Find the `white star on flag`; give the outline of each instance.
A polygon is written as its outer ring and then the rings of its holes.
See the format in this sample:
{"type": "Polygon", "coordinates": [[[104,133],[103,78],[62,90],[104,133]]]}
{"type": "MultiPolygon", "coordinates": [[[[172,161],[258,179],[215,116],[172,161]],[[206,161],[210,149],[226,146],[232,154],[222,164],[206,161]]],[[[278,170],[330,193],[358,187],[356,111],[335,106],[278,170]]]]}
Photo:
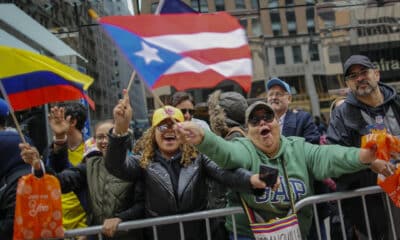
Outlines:
{"type": "Polygon", "coordinates": [[[158,55],[158,49],[150,47],[149,45],[144,42],[141,42],[142,48],[142,50],[135,53],[134,54],[144,59],[146,64],[148,64],[152,62],[153,61],[163,62],[163,61],[158,55]]]}

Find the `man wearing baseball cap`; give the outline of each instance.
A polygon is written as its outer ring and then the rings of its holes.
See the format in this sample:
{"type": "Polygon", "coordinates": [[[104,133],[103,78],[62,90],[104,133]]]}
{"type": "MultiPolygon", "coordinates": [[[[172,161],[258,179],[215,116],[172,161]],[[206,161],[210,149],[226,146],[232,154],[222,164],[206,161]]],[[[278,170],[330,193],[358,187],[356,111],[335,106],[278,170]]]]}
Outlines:
{"type": "MultiPolygon", "coordinates": [[[[30,173],[30,166],[24,163],[21,159],[18,144],[21,143],[21,139],[16,131],[6,128],[6,121],[9,115],[10,110],[7,102],[0,98],[0,167],[0,233],[1,239],[12,239],[13,233],[13,226],[15,206],[16,196],[16,188],[19,177],[30,173]]],[[[28,141],[31,141],[27,138],[28,141]]]]}
{"type": "Polygon", "coordinates": [[[292,99],[291,90],[290,86],[284,81],[278,78],[273,78],[268,81],[266,85],[267,93],[267,101],[274,111],[278,118],[281,131],[282,135],[287,136],[295,136],[304,137],[307,141],[311,143],[318,144],[320,139],[320,135],[317,127],[314,122],[312,116],[308,112],[297,110],[293,110],[289,109],[289,105],[292,99]]]}
{"type": "MultiPolygon", "coordinates": [[[[369,133],[371,129],[380,129],[385,128],[393,135],[400,136],[400,98],[392,87],[380,82],[380,72],[370,60],[367,56],[359,55],[352,55],[346,61],[343,68],[345,83],[350,90],[344,103],[335,109],[331,115],[330,122],[327,132],[327,139],[329,143],[349,146],[360,147],[361,143],[361,137],[369,133]]],[[[384,194],[378,194],[367,197],[367,205],[372,235],[372,239],[386,239],[390,237],[389,219],[384,194]]],[[[354,174],[346,175],[338,179],[337,186],[338,191],[341,191],[376,185],[377,175],[369,170],[364,170],[354,174]]],[[[363,217],[362,219],[354,214],[349,214],[348,217],[350,227],[357,230],[361,234],[367,236],[366,224],[363,217]]],[[[362,204],[360,198],[343,201],[344,213],[351,213],[362,211],[362,204]]],[[[399,220],[400,214],[399,208],[392,208],[395,220],[395,226],[400,226],[399,220]]],[[[352,238],[354,235],[347,236],[352,238]]]]}

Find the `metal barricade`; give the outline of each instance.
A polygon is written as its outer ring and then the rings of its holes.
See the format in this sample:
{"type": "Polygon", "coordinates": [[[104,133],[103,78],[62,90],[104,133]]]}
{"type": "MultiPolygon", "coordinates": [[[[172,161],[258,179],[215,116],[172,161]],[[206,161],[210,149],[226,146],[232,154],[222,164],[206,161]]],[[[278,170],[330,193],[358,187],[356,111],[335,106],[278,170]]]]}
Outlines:
{"type": "MultiPolygon", "coordinates": [[[[206,224],[207,239],[211,240],[210,221],[211,218],[221,217],[230,215],[232,218],[234,239],[237,239],[236,227],[234,215],[236,214],[243,213],[243,209],[240,207],[232,207],[228,208],[211,210],[161,217],[124,222],[118,225],[118,231],[126,231],[134,229],[138,229],[151,227],[153,230],[154,239],[158,240],[157,231],[157,226],[169,224],[174,224],[178,223],[180,228],[180,235],[182,240],[185,240],[183,222],[198,220],[204,220],[206,224]]],[[[350,191],[325,194],[311,196],[301,200],[295,204],[296,211],[297,211],[307,206],[313,206],[314,218],[319,239],[322,239],[321,234],[321,228],[318,218],[317,204],[333,201],[338,203],[340,220],[343,239],[346,239],[345,228],[343,218],[343,214],[341,206],[341,200],[356,197],[361,197],[364,211],[364,217],[366,221],[369,239],[372,239],[365,200],[365,196],[382,192],[382,189],[378,186],[372,186],[350,191]]],[[[98,235],[100,240],[102,238],[101,234],[102,226],[94,226],[90,227],[65,231],[65,238],[86,235],[98,235]]],[[[394,239],[397,239],[395,227],[391,210],[389,209],[389,214],[392,232],[394,239]]],[[[386,200],[389,206],[390,201],[387,195],[386,200]]]]}

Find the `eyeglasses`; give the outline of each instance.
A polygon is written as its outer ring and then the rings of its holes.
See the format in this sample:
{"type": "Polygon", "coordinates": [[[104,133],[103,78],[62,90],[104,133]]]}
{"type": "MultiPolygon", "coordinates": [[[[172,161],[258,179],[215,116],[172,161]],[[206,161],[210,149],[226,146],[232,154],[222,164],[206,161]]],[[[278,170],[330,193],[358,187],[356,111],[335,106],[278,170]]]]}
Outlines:
{"type": "Polygon", "coordinates": [[[96,141],[101,141],[108,140],[108,136],[106,135],[97,135],[99,136],[95,136],[96,141]]]}
{"type": "Polygon", "coordinates": [[[263,120],[268,123],[271,123],[274,119],[274,113],[264,113],[266,114],[251,117],[249,120],[249,124],[251,124],[253,126],[258,126],[260,124],[261,120],[263,120]]]}
{"type": "Polygon", "coordinates": [[[276,97],[280,98],[288,94],[289,93],[283,92],[270,92],[272,93],[268,93],[267,96],[268,97],[276,97]]]}
{"type": "Polygon", "coordinates": [[[345,77],[345,80],[350,81],[358,79],[359,76],[366,76],[368,73],[370,69],[364,69],[358,72],[353,72],[349,74],[345,77]]]}
{"type": "Polygon", "coordinates": [[[195,111],[194,109],[180,109],[183,114],[190,113],[188,114],[193,115],[195,111]]]}
{"type": "Polygon", "coordinates": [[[173,124],[163,124],[158,126],[157,125],[157,129],[161,132],[164,132],[168,130],[169,129],[173,129],[173,124]]]}

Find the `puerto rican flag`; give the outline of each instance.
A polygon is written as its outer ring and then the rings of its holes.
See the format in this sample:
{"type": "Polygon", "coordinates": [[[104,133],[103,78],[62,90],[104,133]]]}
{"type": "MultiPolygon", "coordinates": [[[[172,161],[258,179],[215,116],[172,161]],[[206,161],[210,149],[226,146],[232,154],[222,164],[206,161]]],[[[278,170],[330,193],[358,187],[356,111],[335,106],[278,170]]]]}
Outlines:
{"type": "Polygon", "coordinates": [[[214,87],[223,80],[232,80],[239,84],[246,92],[251,88],[252,66],[250,50],[245,32],[236,19],[226,13],[221,12],[213,14],[176,14],[154,15],[124,16],[110,16],[101,18],[100,23],[126,56],[144,81],[153,89],[164,86],[173,86],[179,91],[194,88],[210,88],[214,87]]]}

